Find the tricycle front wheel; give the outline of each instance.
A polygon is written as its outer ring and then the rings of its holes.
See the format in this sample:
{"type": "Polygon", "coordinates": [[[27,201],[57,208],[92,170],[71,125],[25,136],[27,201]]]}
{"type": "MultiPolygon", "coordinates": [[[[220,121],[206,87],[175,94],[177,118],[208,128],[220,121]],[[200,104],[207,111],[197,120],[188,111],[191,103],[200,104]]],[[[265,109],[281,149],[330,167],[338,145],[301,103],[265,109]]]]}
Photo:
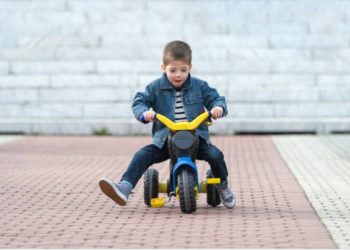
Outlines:
{"type": "Polygon", "coordinates": [[[195,187],[196,183],[195,182],[195,178],[193,173],[185,169],[184,169],[178,174],[177,178],[178,180],[179,196],[181,211],[184,213],[191,213],[195,211],[196,209],[196,198],[195,187]]]}

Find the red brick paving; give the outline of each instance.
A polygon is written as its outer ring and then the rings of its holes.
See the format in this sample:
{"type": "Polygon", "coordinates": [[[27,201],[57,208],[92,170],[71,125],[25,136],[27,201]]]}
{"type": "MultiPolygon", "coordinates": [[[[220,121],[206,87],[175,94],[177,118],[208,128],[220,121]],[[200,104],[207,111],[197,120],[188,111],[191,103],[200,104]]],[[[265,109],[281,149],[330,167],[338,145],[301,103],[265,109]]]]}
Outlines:
{"type": "MultiPolygon", "coordinates": [[[[300,187],[277,151],[271,139],[265,136],[236,136],[234,137],[213,137],[215,144],[224,151],[229,168],[231,185],[237,194],[238,202],[235,210],[228,210],[221,205],[215,208],[207,207],[205,194],[199,196],[197,212],[189,215],[181,213],[178,201],[174,200],[162,208],[154,209],[146,207],[143,202],[143,183],[140,181],[126,207],[119,207],[101,193],[98,187],[98,178],[107,177],[118,180],[136,150],[150,141],[150,137],[30,137],[0,146],[0,248],[203,248],[336,248],[329,234],[314,212],[300,187]]],[[[160,179],[165,180],[168,174],[168,162],[154,166],[160,171],[160,179]]],[[[197,162],[203,177],[207,167],[204,162],[197,162]]]]}

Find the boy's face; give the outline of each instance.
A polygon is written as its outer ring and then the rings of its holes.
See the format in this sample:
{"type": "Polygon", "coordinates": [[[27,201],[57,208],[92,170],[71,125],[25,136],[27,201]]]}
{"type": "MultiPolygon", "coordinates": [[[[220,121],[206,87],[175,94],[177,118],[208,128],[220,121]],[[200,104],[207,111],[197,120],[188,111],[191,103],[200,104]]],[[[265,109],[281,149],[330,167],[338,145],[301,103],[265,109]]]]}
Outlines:
{"type": "Polygon", "coordinates": [[[185,62],[180,60],[176,60],[166,65],[163,64],[161,67],[166,74],[169,80],[175,88],[181,88],[187,78],[189,74],[192,66],[185,62]]]}

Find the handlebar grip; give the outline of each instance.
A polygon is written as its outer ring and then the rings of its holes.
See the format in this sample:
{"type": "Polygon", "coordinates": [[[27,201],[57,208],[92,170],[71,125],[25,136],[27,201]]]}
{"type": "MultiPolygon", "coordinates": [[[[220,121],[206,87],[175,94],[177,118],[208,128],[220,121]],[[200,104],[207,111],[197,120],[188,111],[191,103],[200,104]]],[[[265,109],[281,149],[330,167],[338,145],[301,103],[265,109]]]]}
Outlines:
{"type": "MultiPolygon", "coordinates": [[[[212,115],[210,111],[208,111],[208,117],[206,122],[205,123],[206,126],[211,126],[213,123],[212,119],[212,115]]],[[[225,115],[223,111],[221,118],[223,118],[225,115]]]]}
{"type": "MultiPolygon", "coordinates": [[[[142,123],[146,123],[145,124],[149,122],[150,121],[146,121],[145,118],[144,114],[141,114],[140,118],[139,119],[142,123]]],[[[154,113],[153,120],[156,119],[156,113],[154,113]]]]}
{"type": "MultiPolygon", "coordinates": [[[[209,119],[211,120],[212,116],[212,115],[210,111],[208,111],[208,115],[209,113],[208,118],[209,119]]],[[[220,118],[223,118],[225,115],[225,113],[223,112],[220,118]]]]}
{"type": "Polygon", "coordinates": [[[147,123],[143,114],[142,113],[139,119],[142,123],[147,123]]]}

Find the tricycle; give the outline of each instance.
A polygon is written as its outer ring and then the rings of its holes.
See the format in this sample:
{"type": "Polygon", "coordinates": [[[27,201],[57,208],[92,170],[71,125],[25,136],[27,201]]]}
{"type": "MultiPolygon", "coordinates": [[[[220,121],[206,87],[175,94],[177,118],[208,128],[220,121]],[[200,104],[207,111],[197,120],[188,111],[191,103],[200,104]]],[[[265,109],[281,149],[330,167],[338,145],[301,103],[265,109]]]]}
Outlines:
{"type": "Polygon", "coordinates": [[[197,207],[196,201],[199,193],[207,193],[207,202],[210,206],[215,207],[221,203],[220,197],[215,185],[220,183],[220,178],[214,178],[210,168],[206,173],[206,179],[200,182],[197,169],[195,162],[197,155],[199,143],[199,136],[196,130],[203,122],[207,126],[211,125],[211,112],[205,111],[190,122],[179,122],[175,123],[163,115],[156,113],[154,118],[164,124],[170,131],[167,142],[167,145],[170,157],[170,166],[169,177],[166,182],[159,182],[159,172],[153,168],[149,168],[144,174],[144,201],[147,206],[154,207],[162,207],[175,196],[179,200],[182,213],[191,213],[196,211],[197,207]],[[166,193],[168,198],[164,197],[159,197],[159,193],[166,193]]]}

